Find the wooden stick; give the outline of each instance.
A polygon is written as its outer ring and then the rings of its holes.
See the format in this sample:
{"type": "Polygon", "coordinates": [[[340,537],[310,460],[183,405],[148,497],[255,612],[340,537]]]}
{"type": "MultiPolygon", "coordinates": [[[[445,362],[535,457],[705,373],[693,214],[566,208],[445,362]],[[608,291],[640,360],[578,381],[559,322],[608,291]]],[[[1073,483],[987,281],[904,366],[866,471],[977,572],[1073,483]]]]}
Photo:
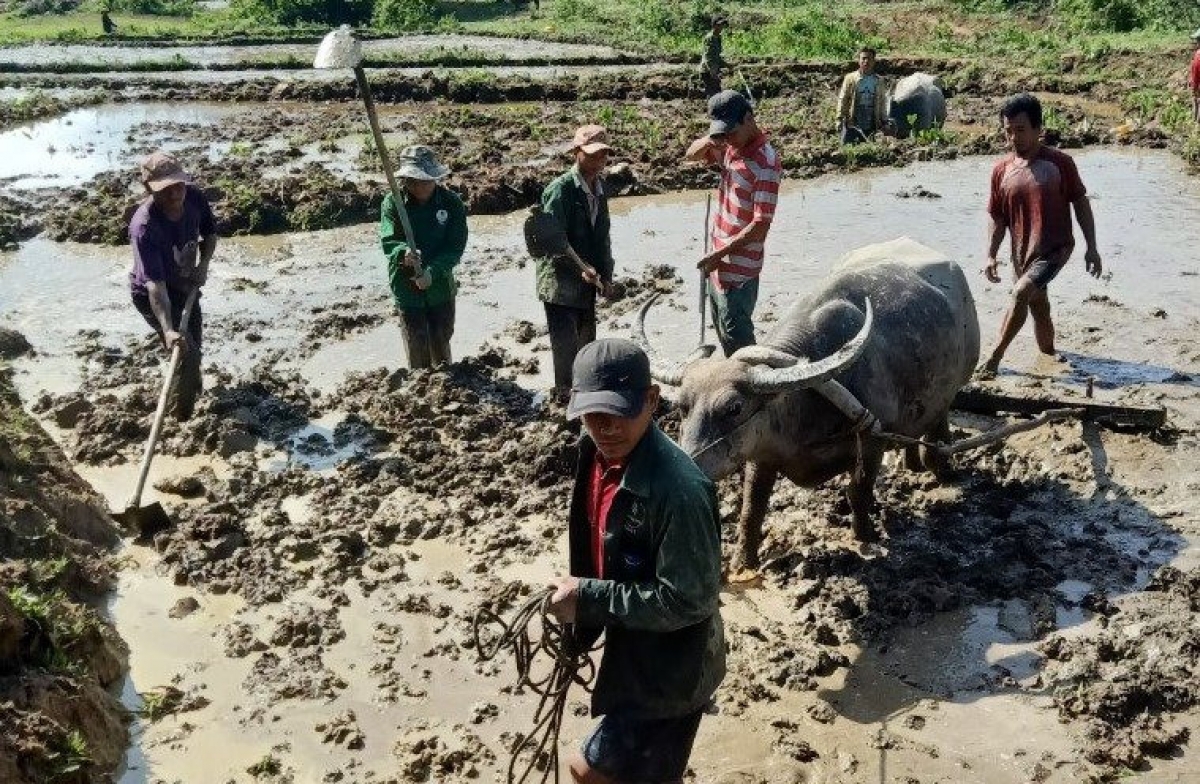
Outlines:
{"type": "Polygon", "coordinates": [[[1100,403],[1090,400],[1037,399],[1000,394],[968,386],[958,392],[952,408],[968,412],[993,415],[1002,411],[1030,415],[1066,407],[1076,408],[1083,411],[1082,417],[1086,420],[1098,421],[1107,424],[1151,430],[1163,427],[1166,422],[1166,413],[1164,408],[1125,406],[1100,403]]]}

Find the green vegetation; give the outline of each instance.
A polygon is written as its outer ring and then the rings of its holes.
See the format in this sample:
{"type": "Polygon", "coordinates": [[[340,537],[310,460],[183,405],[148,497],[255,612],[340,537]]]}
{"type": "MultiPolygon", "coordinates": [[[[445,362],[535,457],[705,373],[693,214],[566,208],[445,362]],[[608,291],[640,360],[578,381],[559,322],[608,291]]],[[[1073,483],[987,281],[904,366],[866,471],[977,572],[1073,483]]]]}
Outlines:
{"type": "Polygon", "coordinates": [[[247,768],[247,772],[255,778],[259,778],[263,776],[274,776],[279,774],[282,768],[279,759],[272,754],[267,754],[257,762],[247,768]]]}
{"type": "MultiPolygon", "coordinates": [[[[875,45],[882,53],[983,56],[1001,53],[1046,65],[1065,52],[1096,53],[1129,46],[1160,46],[1200,26],[1200,4],[1192,0],[942,0],[881,6],[867,0],[833,4],[814,0],[761,0],[719,6],[732,17],[726,47],[731,58],[810,59],[850,59],[861,44],[875,45]]],[[[706,0],[547,0],[540,12],[497,0],[236,0],[225,10],[196,9],[192,0],[111,0],[119,35],[125,38],[170,37],[186,38],[316,36],[334,24],[349,23],[376,33],[428,30],[454,30],[607,44],[660,56],[695,57],[715,4],[706,0]]],[[[72,5],[73,0],[29,0],[58,13],[30,16],[12,12],[0,15],[0,42],[39,40],[70,41],[104,37],[98,19],[99,0],[72,5]]]]}
{"type": "Polygon", "coordinates": [[[8,598],[29,623],[34,624],[39,632],[39,642],[31,652],[35,659],[34,664],[49,669],[67,671],[73,671],[81,665],[74,656],[74,650],[82,640],[97,631],[99,622],[93,611],[70,600],[62,590],[42,591],[35,587],[24,585],[16,585],[7,590],[8,598]]]}
{"type": "Polygon", "coordinates": [[[179,709],[183,695],[179,689],[171,686],[163,686],[138,694],[142,701],[142,706],[139,712],[147,721],[154,723],[167,716],[175,714],[179,709]]]}
{"type": "Polygon", "coordinates": [[[79,730],[73,729],[62,737],[60,747],[49,755],[49,760],[52,764],[51,781],[66,780],[77,780],[74,776],[92,761],[86,738],[79,730]]]}
{"type": "Polygon", "coordinates": [[[290,26],[300,23],[307,23],[334,26],[342,24],[359,25],[371,18],[374,0],[233,0],[231,7],[232,14],[251,22],[290,26]]]}

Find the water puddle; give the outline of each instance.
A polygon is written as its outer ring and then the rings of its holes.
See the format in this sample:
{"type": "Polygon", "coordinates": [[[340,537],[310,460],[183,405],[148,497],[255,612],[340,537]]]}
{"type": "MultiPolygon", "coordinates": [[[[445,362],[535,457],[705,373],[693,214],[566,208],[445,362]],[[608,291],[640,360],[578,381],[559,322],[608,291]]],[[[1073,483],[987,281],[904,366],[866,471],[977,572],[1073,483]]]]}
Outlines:
{"type": "MultiPolygon", "coordinates": [[[[45,66],[74,63],[109,63],[125,65],[178,61],[201,67],[219,66],[246,62],[290,59],[311,64],[318,43],[300,43],[223,46],[103,46],[84,44],[40,44],[0,47],[0,62],[45,66]]],[[[443,54],[466,56],[481,56],[503,60],[530,58],[616,58],[620,53],[615,48],[601,45],[560,43],[512,38],[500,38],[472,35],[444,35],[432,34],[363,41],[365,57],[428,57],[443,54]]]]}
{"type": "MultiPolygon", "coordinates": [[[[114,104],[76,109],[60,117],[31,124],[0,133],[0,178],[12,189],[27,189],[78,185],[101,173],[121,169],[133,170],[138,155],[130,149],[132,129],[147,123],[178,123],[199,126],[217,125],[225,118],[247,109],[233,105],[213,104],[141,104],[114,104]]],[[[161,148],[172,151],[184,148],[183,139],[161,142],[161,148]]]]}

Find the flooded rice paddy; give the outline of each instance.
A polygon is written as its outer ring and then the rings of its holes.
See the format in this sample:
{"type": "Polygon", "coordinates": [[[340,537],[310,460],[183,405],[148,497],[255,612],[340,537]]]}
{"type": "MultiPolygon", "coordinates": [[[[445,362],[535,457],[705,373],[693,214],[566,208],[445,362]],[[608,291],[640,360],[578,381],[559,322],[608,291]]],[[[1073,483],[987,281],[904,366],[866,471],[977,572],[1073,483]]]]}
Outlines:
{"type": "MultiPolygon", "coordinates": [[[[475,664],[465,624],[485,593],[508,578],[538,583],[563,569],[565,497],[545,494],[514,521],[530,490],[512,477],[556,431],[540,396],[513,410],[533,419],[532,431],[481,432],[484,443],[529,448],[459,495],[388,487],[382,503],[358,470],[400,460],[412,447],[403,434],[382,445],[356,426],[388,394],[449,394],[463,417],[517,389],[537,393],[549,387],[549,353],[517,214],[471,218],[471,240],[461,266],[455,356],[497,358],[495,376],[470,403],[421,378],[386,376],[404,363],[373,225],[221,241],[204,294],[209,395],[243,394],[257,382],[311,415],[230,454],[188,448],[205,422],[169,437],[156,477],[201,476],[210,489],[273,481],[267,500],[246,501],[246,536],[287,557],[277,571],[208,574],[192,560],[231,541],[125,547],[126,569],[108,610],[132,651],[123,700],[136,710],[149,690],[168,684],[185,693],[189,711],[157,721],[138,719],[121,783],[247,779],[247,769],[269,756],[296,781],[493,780],[507,762],[505,748],[533,710],[529,696],[508,693],[509,669],[475,664]],[[254,581],[298,586],[277,601],[262,601],[254,581]],[[366,563],[347,569],[344,549],[366,539],[366,563]],[[179,618],[173,608],[191,598],[199,608],[179,618]],[[480,503],[499,492],[508,504],[480,503]]],[[[1073,424],[1015,437],[1004,449],[964,460],[958,481],[943,486],[887,468],[890,541],[862,552],[837,523],[836,492],[780,490],[768,520],[768,544],[778,557],[761,584],[728,587],[721,600],[731,642],[731,673],[700,733],[688,780],[724,784],[887,781],[1076,782],[1097,772],[1092,725],[1069,721],[1053,687],[1059,661],[1041,644],[1050,636],[1083,641],[1110,629],[1102,604],[1137,599],[1165,563],[1186,572],[1200,567],[1200,516],[1194,510],[1200,417],[1200,294],[1195,222],[1200,186],[1169,154],[1104,148],[1075,155],[1093,200],[1106,276],[1091,280],[1078,255],[1050,288],[1062,362],[1038,358],[1029,335],[1018,337],[997,384],[1013,393],[1073,395],[1091,382],[1100,401],[1166,406],[1177,435],[1170,443],[1073,424]],[[956,558],[920,559],[938,543],[956,549],[956,558]],[[948,596],[928,602],[920,587],[937,580],[948,596]],[[1034,562],[1022,579],[1005,577],[1009,566],[1034,562]],[[923,610],[908,615],[894,608],[908,600],[923,610]],[[1012,546],[1014,528],[1036,532],[1012,546]]],[[[785,184],[769,244],[757,321],[765,331],[850,249],[906,235],[948,254],[967,270],[988,344],[1007,303],[1007,285],[989,285],[981,275],[988,158],[966,158],[785,184]]],[[[106,369],[147,355],[144,324],[127,302],[128,250],[36,239],[0,257],[0,323],[25,333],[38,353],[18,364],[16,382],[29,406],[45,396],[126,394],[131,380],[104,387],[106,369]]],[[[74,186],[100,173],[130,170],[157,121],[210,126],[252,109],[231,105],[138,103],[90,108],[0,134],[0,180],[16,190],[74,186]]],[[[669,306],[653,311],[649,333],[662,351],[682,358],[694,346],[697,274],[707,193],[688,191],[613,201],[613,244],[619,277],[665,281],[669,306]]],[[[137,468],[127,443],[106,459],[77,466],[114,508],[121,508],[137,468]]],[[[1194,782],[1196,752],[1187,746],[1144,762],[1144,781],[1194,782]]],[[[628,300],[601,308],[601,334],[627,335],[634,313],[628,300]]],[[[210,504],[153,488],[143,501],[161,500],[190,523],[210,504]]],[[[216,65],[246,57],[238,48],[179,48],[179,56],[216,65]]],[[[580,693],[569,707],[563,744],[574,744],[589,728],[580,693]]],[[[513,58],[546,54],[517,42],[454,41],[513,58]]],[[[432,35],[370,44],[382,53],[449,45],[432,35]]],[[[34,47],[29,57],[91,59],[89,47],[34,47]]],[[[307,151],[332,167],[357,153],[307,151]]],[[[82,435],[47,424],[71,452],[82,435]]],[[[121,57],[161,59],[176,52],[132,50],[121,57]]],[[[1195,714],[1186,712],[1171,725],[1200,732],[1195,714]]],[[[960,417],[959,427],[977,429],[992,424],[960,417]]],[[[232,152],[213,143],[212,161],[232,152]]],[[[139,383],[154,381],[151,361],[139,383]]]]}

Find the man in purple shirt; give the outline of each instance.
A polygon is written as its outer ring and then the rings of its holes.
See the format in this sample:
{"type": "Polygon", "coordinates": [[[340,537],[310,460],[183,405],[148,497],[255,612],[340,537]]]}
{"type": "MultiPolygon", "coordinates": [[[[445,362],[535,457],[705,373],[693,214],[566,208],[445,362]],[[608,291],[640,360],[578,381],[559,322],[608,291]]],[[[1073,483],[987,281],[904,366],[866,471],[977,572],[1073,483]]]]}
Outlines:
{"type": "Polygon", "coordinates": [[[168,351],[178,342],[183,346],[183,358],[179,375],[173,391],[173,411],[180,421],[190,418],[201,387],[202,314],[198,298],[186,326],[180,324],[186,300],[192,289],[203,285],[206,266],[215,249],[217,239],[213,214],[207,199],[174,157],[161,151],[150,155],[141,163],[141,180],[148,194],[130,220],[129,233],[134,259],[130,280],[133,303],[148,323],[159,335],[168,351]]]}

